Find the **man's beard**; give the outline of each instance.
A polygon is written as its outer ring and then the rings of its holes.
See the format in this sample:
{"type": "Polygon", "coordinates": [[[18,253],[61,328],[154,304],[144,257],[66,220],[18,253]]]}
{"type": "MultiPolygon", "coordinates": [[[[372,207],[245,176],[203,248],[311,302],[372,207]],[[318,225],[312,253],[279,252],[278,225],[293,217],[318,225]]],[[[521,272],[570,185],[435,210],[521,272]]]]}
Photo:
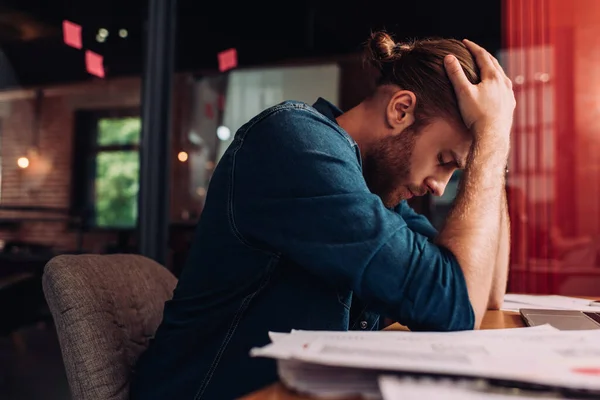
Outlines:
{"type": "Polygon", "coordinates": [[[408,180],[410,176],[410,166],[411,156],[415,146],[416,132],[411,128],[407,128],[398,135],[383,139],[363,155],[363,174],[368,187],[371,192],[379,196],[382,200],[385,206],[390,208],[396,206],[404,199],[403,192],[408,189],[408,180]],[[404,183],[407,187],[401,190],[404,183]]]}

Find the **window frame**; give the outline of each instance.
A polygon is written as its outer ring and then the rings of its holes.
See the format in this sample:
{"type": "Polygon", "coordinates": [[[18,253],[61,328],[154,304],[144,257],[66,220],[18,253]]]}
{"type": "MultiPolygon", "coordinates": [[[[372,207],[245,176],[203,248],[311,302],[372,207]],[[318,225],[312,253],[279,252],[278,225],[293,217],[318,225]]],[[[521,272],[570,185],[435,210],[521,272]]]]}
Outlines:
{"type": "Polygon", "coordinates": [[[140,151],[141,145],[141,131],[140,135],[140,142],[136,144],[124,144],[99,146],[97,142],[98,136],[98,123],[101,119],[112,118],[141,118],[141,110],[135,106],[125,108],[103,109],[84,109],[75,111],[75,124],[73,144],[72,169],[72,178],[70,202],[70,215],[76,221],[73,225],[84,230],[107,231],[134,231],[137,227],[138,223],[131,227],[109,226],[96,226],[95,203],[95,186],[97,157],[99,153],[110,151],[140,151]]]}

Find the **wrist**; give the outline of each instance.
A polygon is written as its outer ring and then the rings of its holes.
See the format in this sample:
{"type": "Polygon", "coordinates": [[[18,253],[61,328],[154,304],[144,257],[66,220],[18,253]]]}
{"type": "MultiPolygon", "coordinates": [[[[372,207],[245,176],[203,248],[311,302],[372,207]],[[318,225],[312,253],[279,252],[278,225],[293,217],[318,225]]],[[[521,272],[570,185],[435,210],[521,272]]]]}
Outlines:
{"type": "Polygon", "coordinates": [[[503,137],[492,133],[488,133],[475,139],[473,143],[472,152],[474,156],[478,156],[487,161],[486,164],[489,163],[493,165],[497,165],[501,168],[504,175],[508,172],[508,157],[510,148],[509,137],[503,137]]]}

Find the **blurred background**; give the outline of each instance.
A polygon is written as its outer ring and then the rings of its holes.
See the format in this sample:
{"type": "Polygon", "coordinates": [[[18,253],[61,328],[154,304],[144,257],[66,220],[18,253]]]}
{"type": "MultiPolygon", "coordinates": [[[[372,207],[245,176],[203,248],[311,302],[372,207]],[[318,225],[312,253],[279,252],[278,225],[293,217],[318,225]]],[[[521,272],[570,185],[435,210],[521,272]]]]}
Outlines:
{"type": "MultiPolygon", "coordinates": [[[[476,41],[498,57],[514,84],[517,102],[507,185],[513,236],[509,292],[600,296],[600,68],[600,0],[436,0],[347,3],[335,1],[209,3],[189,0],[164,1],[167,16],[150,12],[158,1],[1,0],[0,5],[0,399],[69,399],[68,387],[51,319],[44,302],[40,277],[46,261],[58,254],[141,253],[157,260],[177,276],[184,262],[196,222],[201,214],[212,171],[237,130],[244,122],[269,106],[291,98],[311,103],[322,96],[346,111],[361,101],[371,88],[360,59],[361,46],[372,30],[387,29],[398,40],[431,36],[465,38],[476,41]]],[[[439,227],[453,202],[461,173],[457,173],[442,198],[427,197],[411,200],[413,207],[439,227]]]]}

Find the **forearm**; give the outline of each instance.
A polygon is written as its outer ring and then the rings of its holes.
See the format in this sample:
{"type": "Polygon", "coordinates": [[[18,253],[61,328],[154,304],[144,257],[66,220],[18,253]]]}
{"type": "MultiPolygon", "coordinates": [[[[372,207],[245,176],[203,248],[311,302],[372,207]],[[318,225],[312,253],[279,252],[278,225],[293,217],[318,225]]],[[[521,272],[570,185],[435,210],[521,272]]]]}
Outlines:
{"type": "Polygon", "coordinates": [[[500,225],[498,249],[489,300],[488,309],[500,309],[502,305],[504,296],[506,291],[509,267],[510,247],[510,217],[509,219],[506,197],[506,193],[502,194],[502,209],[500,213],[500,225]]]}
{"type": "Polygon", "coordinates": [[[488,304],[498,249],[500,222],[499,216],[503,206],[504,174],[508,150],[500,144],[482,143],[474,142],[457,198],[444,227],[438,237],[438,243],[452,251],[459,263],[464,275],[471,303],[475,316],[475,329],[479,328],[488,304]]]}

